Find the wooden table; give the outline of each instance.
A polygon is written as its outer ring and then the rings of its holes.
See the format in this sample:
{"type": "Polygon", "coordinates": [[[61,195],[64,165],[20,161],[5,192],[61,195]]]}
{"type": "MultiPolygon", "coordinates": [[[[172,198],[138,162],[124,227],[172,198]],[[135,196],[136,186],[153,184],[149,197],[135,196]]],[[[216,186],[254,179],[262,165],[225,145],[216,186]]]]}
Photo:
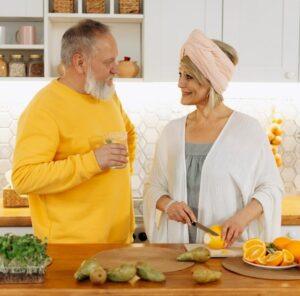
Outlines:
{"type": "MultiPolygon", "coordinates": [[[[153,283],[142,281],[137,282],[134,287],[127,283],[106,283],[102,286],[93,286],[89,281],[78,283],[74,280],[73,275],[75,271],[83,260],[93,255],[102,250],[125,246],[123,245],[97,244],[92,245],[49,245],[48,249],[48,253],[53,259],[52,265],[48,267],[44,284],[4,285],[0,285],[0,295],[10,296],[13,295],[37,295],[41,296],[48,295],[138,295],[149,295],[153,296],[158,295],[211,295],[215,296],[224,295],[237,295],[241,296],[246,295],[290,295],[300,295],[300,281],[282,281],[255,279],[238,275],[230,272],[222,268],[221,263],[221,259],[210,259],[205,265],[209,268],[222,271],[223,275],[220,281],[203,285],[196,284],[193,280],[191,274],[191,268],[173,273],[166,273],[167,279],[165,283],[153,283]]],[[[183,245],[157,245],[162,247],[179,248],[183,249],[183,245]]]]}

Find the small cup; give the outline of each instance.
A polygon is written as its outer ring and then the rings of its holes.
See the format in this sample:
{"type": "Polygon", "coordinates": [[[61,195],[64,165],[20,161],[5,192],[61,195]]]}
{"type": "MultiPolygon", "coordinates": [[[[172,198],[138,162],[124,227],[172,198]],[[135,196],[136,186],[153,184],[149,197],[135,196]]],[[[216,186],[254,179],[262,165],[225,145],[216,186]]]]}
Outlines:
{"type": "MultiPolygon", "coordinates": [[[[127,136],[127,132],[126,132],[120,131],[122,132],[110,132],[106,133],[105,138],[105,143],[108,144],[121,144],[127,147],[128,149],[127,136]]],[[[125,165],[112,167],[110,168],[117,169],[121,169],[126,167],[126,164],[123,164],[125,165]]]]}

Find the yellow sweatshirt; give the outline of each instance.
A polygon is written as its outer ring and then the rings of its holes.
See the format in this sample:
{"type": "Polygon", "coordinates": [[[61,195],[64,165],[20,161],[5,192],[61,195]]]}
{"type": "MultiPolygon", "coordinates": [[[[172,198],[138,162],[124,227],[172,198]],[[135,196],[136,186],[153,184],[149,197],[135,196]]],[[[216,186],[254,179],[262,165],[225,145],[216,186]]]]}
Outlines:
{"type": "Polygon", "coordinates": [[[134,159],[136,135],[134,127],[123,110],[121,104],[116,95],[110,100],[97,100],[89,95],[80,94],[55,79],[37,94],[20,117],[14,154],[12,179],[14,187],[19,194],[29,194],[29,202],[33,226],[35,235],[41,238],[47,237],[49,243],[131,243],[134,229],[134,218],[130,179],[134,159]],[[105,133],[114,131],[127,131],[128,138],[129,162],[125,169],[111,169],[102,171],[96,160],[93,150],[103,144],[103,138],[105,133]]]}

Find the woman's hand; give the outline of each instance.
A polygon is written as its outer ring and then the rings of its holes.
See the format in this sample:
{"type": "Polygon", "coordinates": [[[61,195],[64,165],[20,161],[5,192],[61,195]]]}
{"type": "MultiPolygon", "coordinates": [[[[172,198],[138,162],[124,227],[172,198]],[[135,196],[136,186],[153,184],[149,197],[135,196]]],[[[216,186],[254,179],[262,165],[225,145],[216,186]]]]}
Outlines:
{"type": "Polygon", "coordinates": [[[186,203],[182,202],[174,202],[167,208],[166,214],[167,214],[169,219],[172,220],[186,224],[191,225],[191,223],[197,220],[193,212],[188,206],[186,203]]]}
{"type": "Polygon", "coordinates": [[[222,237],[225,242],[225,248],[230,246],[237,240],[244,230],[246,226],[243,222],[243,217],[240,216],[242,215],[234,215],[223,223],[222,228],[222,237]]]}
{"type": "Polygon", "coordinates": [[[259,201],[254,198],[252,198],[248,204],[234,215],[223,223],[222,228],[222,237],[225,241],[225,247],[230,247],[238,238],[242,233],[249,223],[260,216],[263,212],[263,208],[259,201]]]}

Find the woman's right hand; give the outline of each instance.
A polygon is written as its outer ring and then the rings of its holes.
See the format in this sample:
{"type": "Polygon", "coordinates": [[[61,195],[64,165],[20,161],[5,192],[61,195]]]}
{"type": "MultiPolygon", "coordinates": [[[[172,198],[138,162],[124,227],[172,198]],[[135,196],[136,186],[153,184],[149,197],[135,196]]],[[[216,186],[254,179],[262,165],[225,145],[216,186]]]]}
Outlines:
{"type": "Polygon", "coordinates": [[[191,225],[191,223],[197,220],[193,212],[187,204],[183,202],[174,202],[167,208],[166,215],[167,213],[169,219],[172,220],[186,224],[191,225]]]}

